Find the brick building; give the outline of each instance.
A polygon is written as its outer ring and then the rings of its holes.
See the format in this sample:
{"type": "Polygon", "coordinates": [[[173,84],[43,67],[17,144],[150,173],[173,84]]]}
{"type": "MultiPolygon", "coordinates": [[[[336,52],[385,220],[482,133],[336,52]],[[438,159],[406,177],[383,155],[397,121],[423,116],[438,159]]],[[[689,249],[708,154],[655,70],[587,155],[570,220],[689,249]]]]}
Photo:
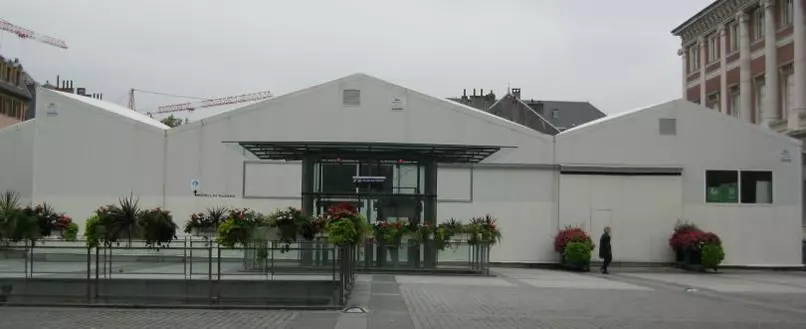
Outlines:
{"type": "Polygon", "coordinates": [[[777,131],[800,137],[806,132],[806,26],[804,22],[805,0],[717,0],[671,32],[682,39],[682,47],[678,53],[683,59],[683,98],[752,123],[764,125],[777,131]]]}
{"type": "Polygon", "coordinates": [[[26,83],[27,76],[18,60],[7,60],[0,55],[0,127],[6,126],[12,124],[25,120],[28,114],[28,108],[33,98],[26,83]]]}

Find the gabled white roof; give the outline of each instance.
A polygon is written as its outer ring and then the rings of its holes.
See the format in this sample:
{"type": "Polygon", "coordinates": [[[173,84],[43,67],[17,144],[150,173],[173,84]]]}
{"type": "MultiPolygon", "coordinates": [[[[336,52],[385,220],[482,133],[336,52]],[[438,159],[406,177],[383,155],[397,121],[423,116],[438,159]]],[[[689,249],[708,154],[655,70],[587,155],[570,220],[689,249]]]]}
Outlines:
{"type": "Polygon", "coordinates": [[[606,122],[646,110],[668,103],[675,102],[673,101],[665,101],[659,103],[635,109],[625,111],[611,115],[607,115],[607,116],[584,123],[562,131],[559,135],[564,135],[581,130],[587,127],[606,122]]]}
{"type": "Polygon", "coordinates": [[[574,134],[591,127],[622,118],[645,111],[651,111],[657,108],[661,108],[665,105],[671,105],[679,109],[694,109],[700,108],[704,114],[717,116],[721,119],[729,120],[757,132],[778,138],[798,145],[802,145],[801,141],[781,133],[776,132],[758,125],[734,118],[710,109],[704,106],[687,101],[683,99],[675,99],[648,106],[611,115],[606,116],[566,130],[557,135],[556,137],[563,137],[574,134]]]}
{"type": "Polygon", "coordinates": [[[125,107],[112,103],[84,96],[52,90],[50,90],[63,96],[67,97],[97,108],[146,124],[161,129],[168,130],[170,127],[160,122],[145,115],[125,107]]]}

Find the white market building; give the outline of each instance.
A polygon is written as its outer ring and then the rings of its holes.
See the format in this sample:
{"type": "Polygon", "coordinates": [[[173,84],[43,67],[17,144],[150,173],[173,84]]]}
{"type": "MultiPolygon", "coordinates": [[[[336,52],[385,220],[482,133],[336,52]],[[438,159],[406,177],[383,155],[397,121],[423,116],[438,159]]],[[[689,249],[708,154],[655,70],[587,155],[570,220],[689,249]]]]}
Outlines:
{"type": "MultiPolygon", "coordinates": [[[[559,260],[552,247],[555,231],[567,225],[580,225],[597,238],[603,226],[612,226],[615,261],[667,263],[674,259],[667,242],[678,219],[692,222],[721,236],[726,252],[725,265],[798,266],[802,263],[802,163],[800,142],[717,113],[693,103],[678,100],[590,122],[552,137],[462,104],[434,97],[362,74],[354,75],[223,113],[173,129],[123,107],[90,98],[40,89],[36,119],[0,129],[0,190],[14,189],[29,203],[47,202],[76,219],[83,230],[83,220],[96,208],[133,193],[144,207],[163,207],[172,211],[180,227],[190,214],[215,205],[247,207],[267,213],[283,206],[300,206],[304,167],[298,162],[258,160],[247,149],[250,143],[322,143],[443,147],[462,145],[495,149],[479,163],[438,164],[436,180],[436,221],[490,214],[498,219],[504,238],[491,252],[492,262],[521,263],[547,263],[559,260]],[[738,193],[734,202],[717,202],[706,194],[708,183],[715,186],[736,183],[738,193]],[[195,179],[199,184],[195,197],[190,185],[195,179]]],[[[425,180],[392,165],[387,173],[398,193],[425,180]]],[[[321,185],[321,177],[311,183],[321,185]]]]}

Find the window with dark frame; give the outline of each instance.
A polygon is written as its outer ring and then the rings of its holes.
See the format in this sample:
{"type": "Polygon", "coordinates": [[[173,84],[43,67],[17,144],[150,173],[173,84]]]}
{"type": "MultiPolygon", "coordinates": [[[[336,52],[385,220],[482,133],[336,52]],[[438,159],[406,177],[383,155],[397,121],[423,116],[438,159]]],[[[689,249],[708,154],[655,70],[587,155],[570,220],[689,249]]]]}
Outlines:
{"type": "Polygon", "coordinates": [[[741,203],[746,204],[769,204],[773,203],[772,172],[768,171],[741,171],[741,185],[740,187],[741,203]]]}
{"type": "Polygon", "coordinates": [[[724,170],[706,170],[706,184],[705,188],[706,196],[706,203],[738,203],[738,195],[739,175],[738,171],[724,170]]]}
{"type": "Polygon", "coordinates": [[[773,176],[771,171],[751,170],[706,170],[705,175],[706,182],[705,186],[706,198],[706,203],[755,204],[773,204],[773,176]]]}

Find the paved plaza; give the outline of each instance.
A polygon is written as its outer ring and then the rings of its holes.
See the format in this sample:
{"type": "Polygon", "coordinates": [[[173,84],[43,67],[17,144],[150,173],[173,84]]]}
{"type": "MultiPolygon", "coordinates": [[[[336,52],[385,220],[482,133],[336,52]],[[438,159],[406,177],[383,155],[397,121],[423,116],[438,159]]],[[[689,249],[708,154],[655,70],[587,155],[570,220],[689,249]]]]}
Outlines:
{"type": "Polygon", "coordinates": [[[687,273],[669,269],[614,269],[611,276],[588,273],[581,274],[539,269],[496,268],[494,277],[360,275],[349,304],[367,307],[368,313],[349,313],[333,311],[237,310],[210,310],[178,309],[174,310],[41,308],[11,307],[0,308],[0,328],[194,328],[342,328],[346,329],[379,328],[389,329],[472,328],[741,328],[806,328],[806,272],[732,271],[716,274],[687,273]]]}

